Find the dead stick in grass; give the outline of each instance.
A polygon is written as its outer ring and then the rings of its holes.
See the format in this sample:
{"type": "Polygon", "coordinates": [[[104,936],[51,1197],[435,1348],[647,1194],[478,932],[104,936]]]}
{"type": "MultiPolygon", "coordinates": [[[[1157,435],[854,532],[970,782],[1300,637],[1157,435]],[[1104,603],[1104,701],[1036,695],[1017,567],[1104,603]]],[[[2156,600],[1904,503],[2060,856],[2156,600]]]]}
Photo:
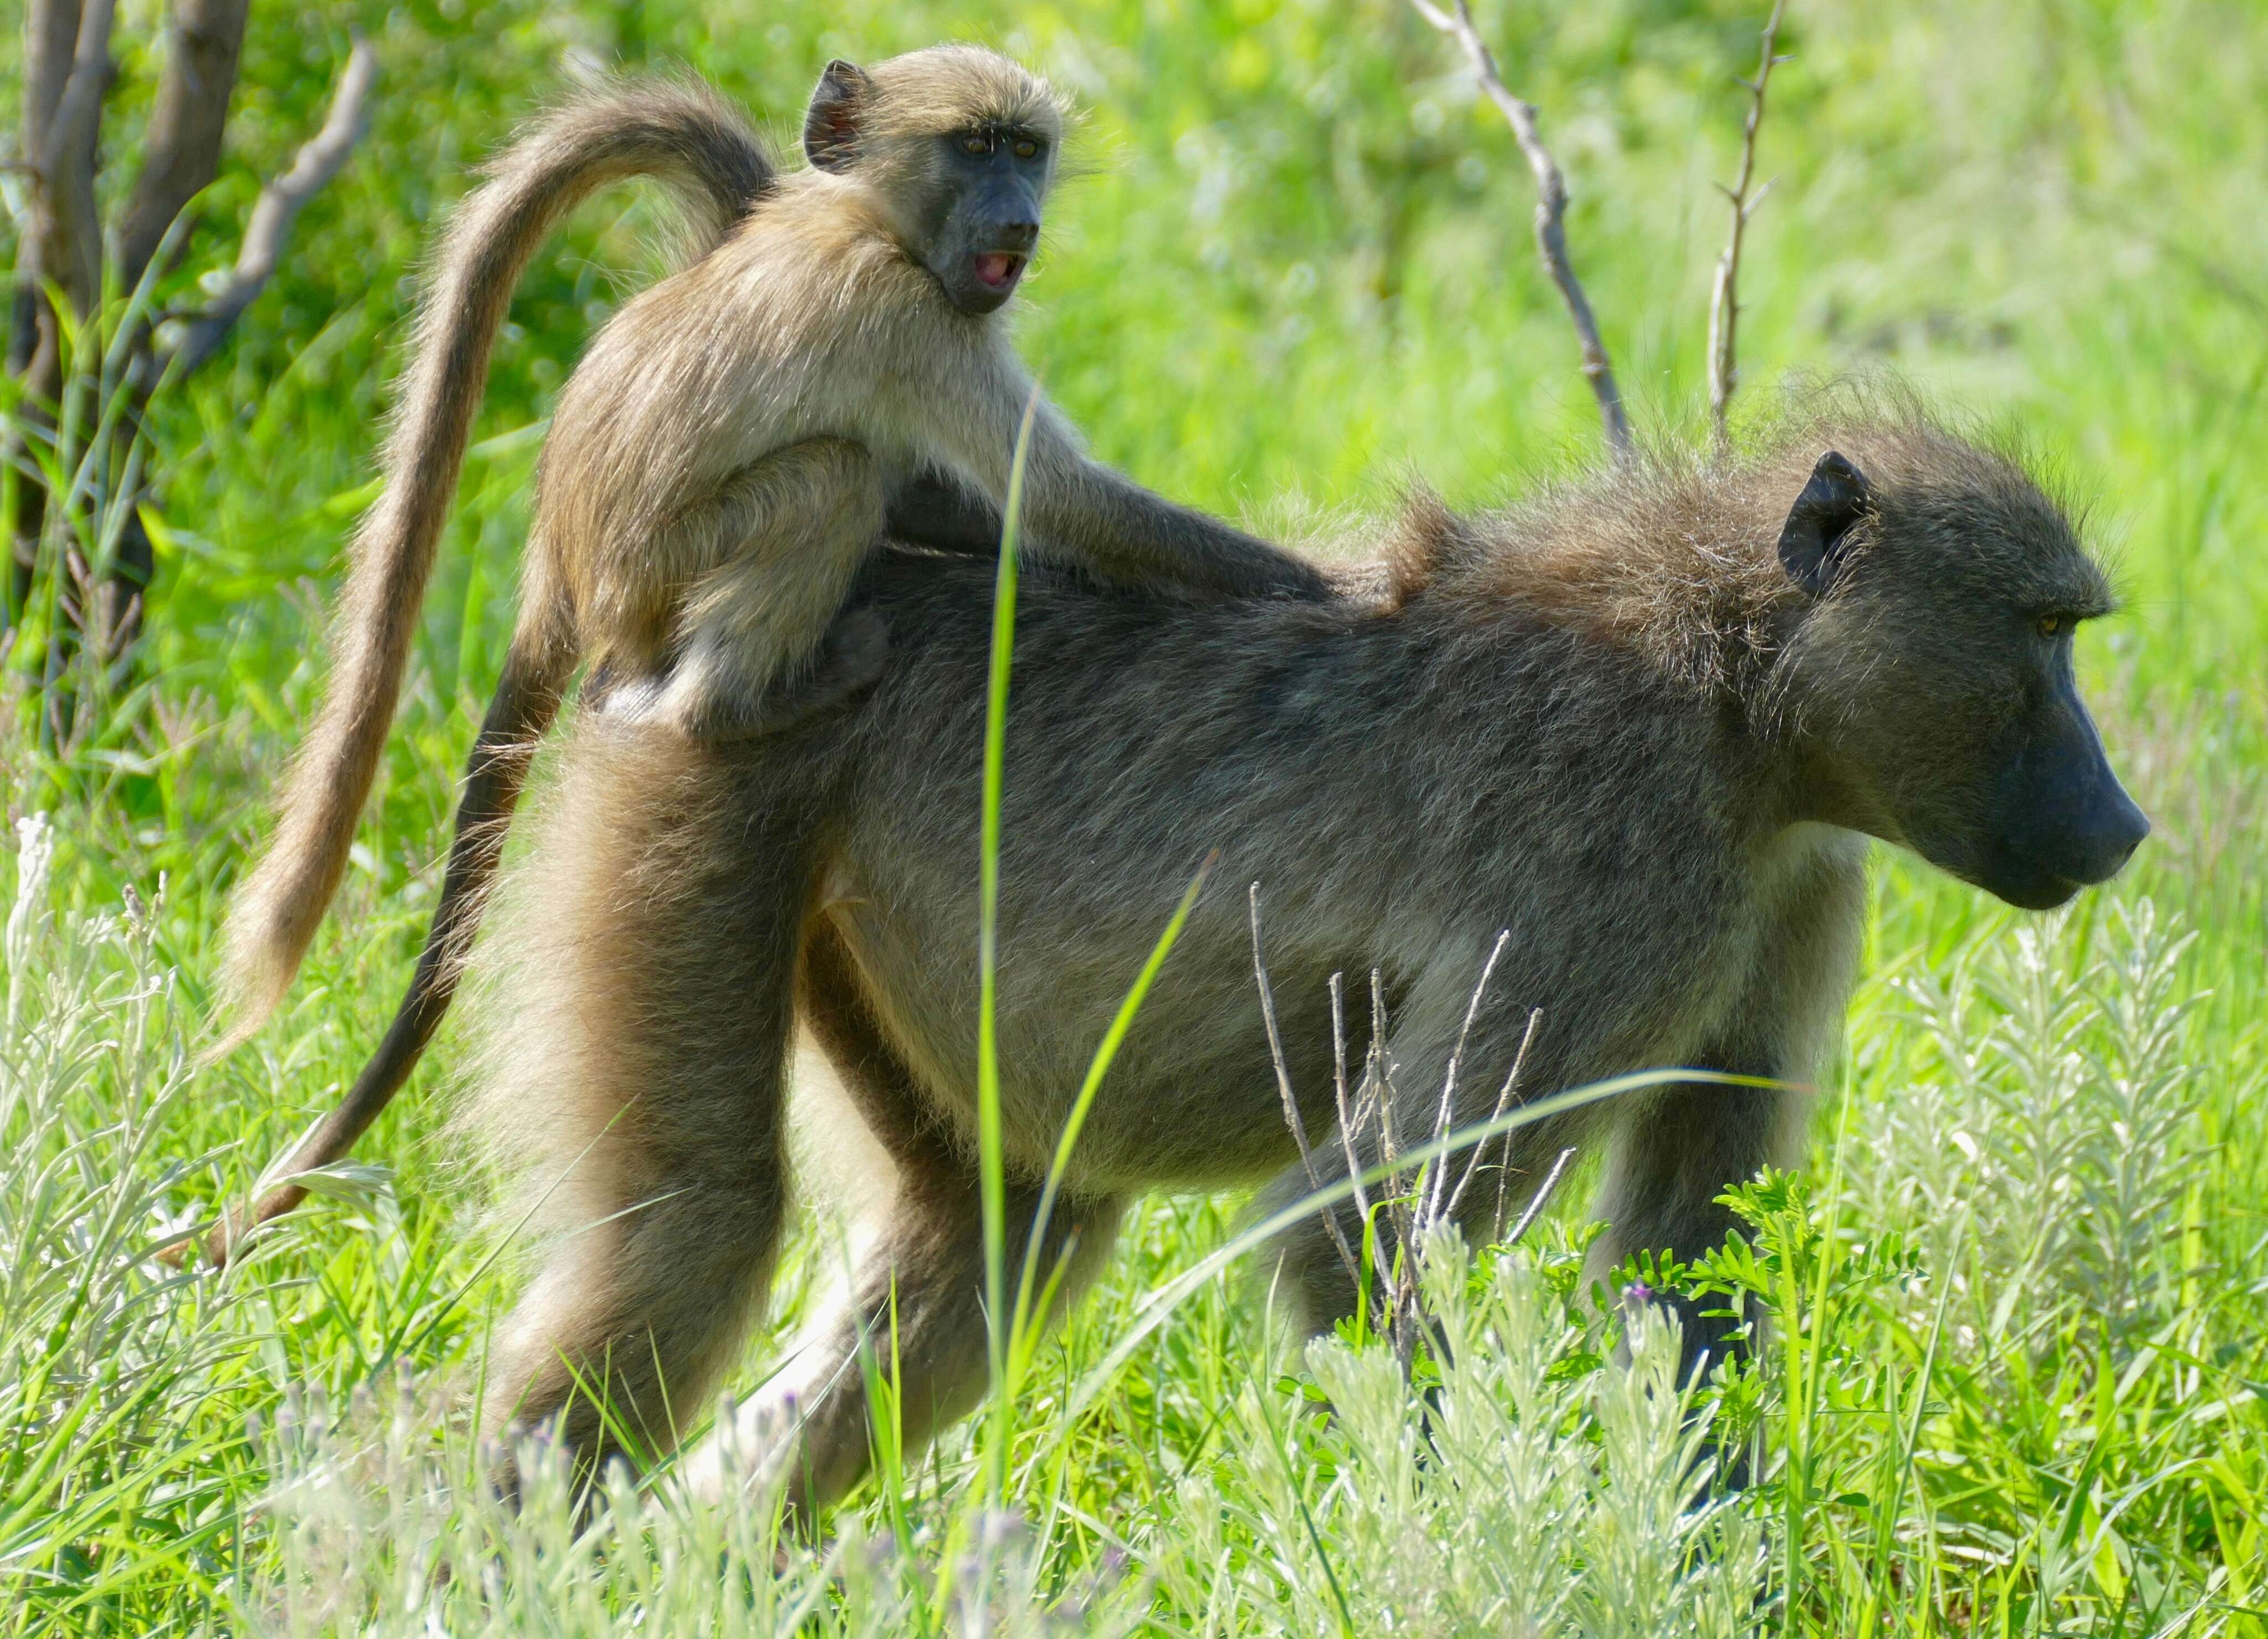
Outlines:
{"type": "MultiPolygon", "coordinates": [[[[1272,996],[1272,989],[1264,962],[1261,922],[1259,883],[1251,882],[1248,892],[1249,918],[1254,967],[1269,1044],[1286,1122],[1294,1139],[1311,1189],[1320,1193],[1323,1187],[1300,1110],[1282,1045],[1272,996]]],[[[1337,1222],[1336,1207],[1324,1208],[1324,1220],[1329,1237],[1359,1286],[1360,1281],[1360,1266],[1337,1222]]]]}
{"type": "Polygon", "coordinates": [[[1475,26],[1468,0],[1453,0],[1453,9],[1447,11],[1428,0],[1410,0],[1412,6],[1429,25],[1456,41],[1466,55],[1482,90],[1505,115],[1534,175],[1539,194],[1534,227],[1540,256],[1563,298],[1578,336],[1584,373],[1596,398],[1609,445],[1618,461],[1634,453],[1628,419],[1594,315],[1568,257],[1564,224],[1567,196],[1563,175],[1538,135],[1535,107],[1513,93],[1501,80],[1491,52],[1475,26]]]}
{"type": "Polygon", "coordinates": [[[1730,203],[1731,216],[1727,243],[1717,263],[1712,292],[1709,341],[1711,408],[1715,437],[1720,447],[1729,443],[1728,406],[1737,383],[1736,335],[1739,309],[1736,284],[1746,225],[1770,189],[1770,181],[1752,191],[1758,132],[1765,107],[1766,92],[1772,68],[1786,59],[1773,53],[1785,0],[1778,0],[1764,28],[1758,69],[1754,79],[1736,78],[1750,93],[1737,177],[1731,188],[1719,187],[1730,203]]]}

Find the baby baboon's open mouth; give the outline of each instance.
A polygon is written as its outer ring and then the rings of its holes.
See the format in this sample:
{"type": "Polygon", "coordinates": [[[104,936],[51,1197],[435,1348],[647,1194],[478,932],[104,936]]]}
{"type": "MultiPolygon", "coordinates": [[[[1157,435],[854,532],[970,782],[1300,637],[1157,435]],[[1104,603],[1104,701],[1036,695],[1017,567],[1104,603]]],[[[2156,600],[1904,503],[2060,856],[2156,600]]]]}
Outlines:
{"type": "Polygon", "coordinates": [[[1011,253],[985,253],[975,257],[975,269],[978,280],[988,291],[1003,293],[1012,290],[1020,277],[1027,260],[1025,256],[1011,253]]]}

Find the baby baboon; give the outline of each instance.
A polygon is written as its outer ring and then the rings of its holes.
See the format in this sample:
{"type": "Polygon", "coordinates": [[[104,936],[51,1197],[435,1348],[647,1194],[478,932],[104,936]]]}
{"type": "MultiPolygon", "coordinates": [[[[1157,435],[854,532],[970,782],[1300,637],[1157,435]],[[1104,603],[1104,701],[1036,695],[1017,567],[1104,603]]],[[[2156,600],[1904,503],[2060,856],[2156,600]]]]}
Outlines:
{"type": "MultiPolygon", "coordinates": [[[[696,738],[760,734],[841,698],[873,675],[882,637],[873,619],[838,627],[830,653],[819,646],[896,488],[934,469],[1000,501],[1032,387],[1000,315],[1034,253],[1061,135],[1062,107],[1045,84],[991,52],[946,46],[859,68],[829,63],[805,120],[809,170],[780,174],[740,116],[706,90],[659,84],[614,88],[567,103],[512,143],[453,220],[429,282],[401,419],[385,455],[386,491],[358,532],[328,697],[286,785],[277,838],[239,896],[229,932],[239,1035],[258,1025],[288,986],[339,882],[383,745],[495,336],[519,271],[564,212],[604,183],[638,173],[668,181],[689,203],[703,255],[630,302],[600,334],[559,398],[539,477],[519,617],[494,701],[475,747],[433,939],[379,1062],[299,1159],[305,1166],[335,1159],[383,1104],[441,1015],[534,738],[551,721],[577,664],[593,662],[587,692],[636,696],[696,738]]],[[[1086,457],[1061,415],[1040,399],[1033,420],[1024,506],[1035,540],[1108,577],[1236,596],[1325,591],[1308,563],[1149,492],[1086,457]]]]}
{"type": "MultiPolygon", "coordinates": [[[[1426,1133],[1462,1030],[1456,1123],[1484,1119],[1537,1008],[1520,1089],[1530,1097],[1656,1066],[1808,1082],[1837,1033],[1860,939],[1866,838],[1892,840],[2019,906],[2048,907],[2117,871],[2148,827],[2110,771],[2073,678],[2073,627],[2110,606],[2104,580],[2061,513],[2013,463],[1905,415],[1851,416],[1797,427],[1745,464],[1637,463],[1476,520],[1413,506],[1376,600],[1192,607],[1036,572],[1020,596],[1001,860],[998,1037],[1011,1209],[1024,1224],[1088,1057],[1197,863],[1220,859],[1086,1125],[1052,1229],[1070,1292],[1101,1257],[1119,1203],[1134,1191],[1280,1180],[1267,1200],[1304,1193],[1251,978],[1244,885],[1260,882],[1286,1065],[1313,1122],[1329,1119],[1331,975],[1383,974],[1403,1133],[1426,1133]],[[1501,929],[1506,943],[1469,1022],[1475,978],[1501,929]]],[[[670,1417],[699,1418],[767,1281],[783,1210],[782,1086],[797,1000],[901,1172],[895,1201],[850,1297],[733,1430],[807,1512],[856,1480],[868,1452],[857,1338],[889,1325],[909,1443],[972,1404],[985,1374],[975,1077],[977,838],[991,573],[966,557],[880,557],[853,595],[898,633],[875,690],[855,710],[718,753],[600,712],[581,719],[498,937],[475,1123],[550,1200],[561,1231],[491,1367],[490,1420],[556,1418],[585,1456],[671,1443],[670,1417]],[[614,1423],[573,1385],[608,1395],[614,1423]]],[[[1576,1141],[1606,1151],[1602,1267],[1643,1248],[1693,1256],[1733,1228],[1716,1196],[1797,1141],[1801,1095],[1692,1082],[1566,1113],[1517,1133],[1506,1162],[1528,1173],[1576,1141]]],[[[1320,1216],[1283,1246],[1283,1268],[1309,1328],[1351,1312],[1357,1293],[1320,1216]]],[[[1469,1237],[1490,1235],[1499,1195],[1482,1189],[1462,1208],[1469,1237]]],[[[1722,1324],[1686,1316],[1690,1353],[1723,1347],[1722,1324]]],[[[1343,1177],[1341,1147],[1317,1132],[1317,1158],[1343,1177]]]]}

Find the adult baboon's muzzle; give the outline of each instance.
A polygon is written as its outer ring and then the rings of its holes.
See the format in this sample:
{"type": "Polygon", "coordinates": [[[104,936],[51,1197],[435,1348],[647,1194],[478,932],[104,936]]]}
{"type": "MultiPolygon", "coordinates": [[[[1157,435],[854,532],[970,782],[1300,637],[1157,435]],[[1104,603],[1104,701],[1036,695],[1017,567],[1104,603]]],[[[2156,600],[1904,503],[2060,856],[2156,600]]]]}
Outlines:
{"type": "Polygon", "coordinates": [[[2026,909],[2049,909],[2064,904],[2080,889],[2115,877],[2151,830],[2150,823],[2110,769],[2094,724],[2074,690],[2067,684],[2058,691],[2050,730],[2031,739],[2014,760],[2005,784],[2004,821],[1982,884],[2002,899],[2026,909]]]}

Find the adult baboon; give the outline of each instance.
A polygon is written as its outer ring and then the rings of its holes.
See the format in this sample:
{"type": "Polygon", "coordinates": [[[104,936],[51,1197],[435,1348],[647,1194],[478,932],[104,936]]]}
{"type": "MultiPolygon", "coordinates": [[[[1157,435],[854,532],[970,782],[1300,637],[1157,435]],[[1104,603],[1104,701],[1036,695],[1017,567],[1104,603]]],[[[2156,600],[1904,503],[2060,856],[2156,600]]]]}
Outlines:
{"type": "MultiPolygon", "coordinates": [[[[703,88],[659,83],[614,86],[568,101],[520,135],[453,218],[429,283],[400,422],[385,454],[386,491],[357,533],[328,697],[287,782],[276,838],[237,897],[228,932],[237,1035],[256,1026],[287,989],[338,886],[383,746],[497,331],[520,271],[564,213],[605,183],[652,174],[682,195],[696,228],[696,260],[634,299],[603,329],[563,391],[543,452],[517,629],[471,763],[432,941],[382,1054],[298,1160],[306,1168],[336,1160],[398,1086],[443,1012],[535,738],[549,726],[578,663],[592,663],[586,695],[623,690],[696,738],[766,733],[856,690],[880,664],[882,633],[872,620],[837,626],[831,653],[820,646],[896,491],[939,470],[1000,502],[1022,416],[1033,408],[1025,506],[1044,549],[1117,579],[1227,596],[1324,595],[1324,580],[1305,560],[1154,495],[1085,455],[1070,425],[1033,389],[1001,315],[1035,250],[1061,134],[1062,106],[1048,85],[1002,56],[973,48],[941,46],[862,69],[830,63],[804,122],[810,169],[782,174],[735,110],[703,88]]],[[[264,1217],[298,1197],[289,1189],[261,1207],[264,1217]]]]}
{"type": "MultiPolygon", "coordinates": [[[[1034,571],[1019,603],[1001,865],[998,1036],[1012,1222],[1023,1226],[1087,1058],[1195,866],[1216,849],[1220,860],[1086,1126],[1052,1234],[1075,1254],[1064,1292],[1101,1257],[1119,1202],[1134,1191],[1282,1180],[1271,1199],[1304,1192],[1253,992],[1243,885],[1263,884],[1275,997],[1294,1084],[1331,1086],[1329,977],[1383,973],[1404,1133],[1427,1132],[1485,951],[1509,934],[1464,1044],[1456,1122],[1484,1119],[1535,1008],[1521,1089],[1533,1096],[1649,1067],[1688,1067],[1805,1083],[1837,1030],[1860,936],[1865,838],[1893,840],[2016,905],[2046,908],[2116,873],[2148,828],[2112,774],[2072,677],[2073,627],[2110,606],[2105,582],[2060,513],[2010,460],[1898,414],[1795,426],[1752,461],[1635,463],[1480,520],[1413,506],[1390,550],[1381,599],[1195,608],[1034,571]]],[[[855,1291],[740,1430],[783,1429],[767,1459],[806,1511],[852,1483],[868,1451],[854,1339],[894,1314],[906,1438],[915,1443],[977,1397],[984,1373],[975,1088],[977,826],[991,572],[968,558],[903,553],[872,564],[857,594],[899,634],[875,691],[852,712],[721,752],[593,712],[577,725],[541,836],[497,932],[475,1125],[551,1200],[557,1239],[491,1363],[489,1420],[556,1418],[584,1457],[674,1439],[664,1406],[696,1418],[765,1289],[786,1196],[780,1133],[784,1065],[799,1004],[902,1173],[895,1203],[855,1291]]],[[[1577,1140],[1605,1148],[1603,1266],[1642,1248],[1695,1255],[1733,1227],[1716,1196],[1793,1143],[1804,1104],[1793,1092],[1677,1083],[1522,1129],[1507,1158],[1519,1170],[1577,1140]]],[[[1289,1287],[1314,1329],[1351,1310],[1356,1292],[1321,1220],[1282,1248],[1289,1287]]],[[[1686,1317],[1690,1353],[1719,1347],[1722,1325],[1686,1317]]],[[[1466,1230],[1486,1236],[1497,1192],[1473,1192],[1466,1230]]]]}

